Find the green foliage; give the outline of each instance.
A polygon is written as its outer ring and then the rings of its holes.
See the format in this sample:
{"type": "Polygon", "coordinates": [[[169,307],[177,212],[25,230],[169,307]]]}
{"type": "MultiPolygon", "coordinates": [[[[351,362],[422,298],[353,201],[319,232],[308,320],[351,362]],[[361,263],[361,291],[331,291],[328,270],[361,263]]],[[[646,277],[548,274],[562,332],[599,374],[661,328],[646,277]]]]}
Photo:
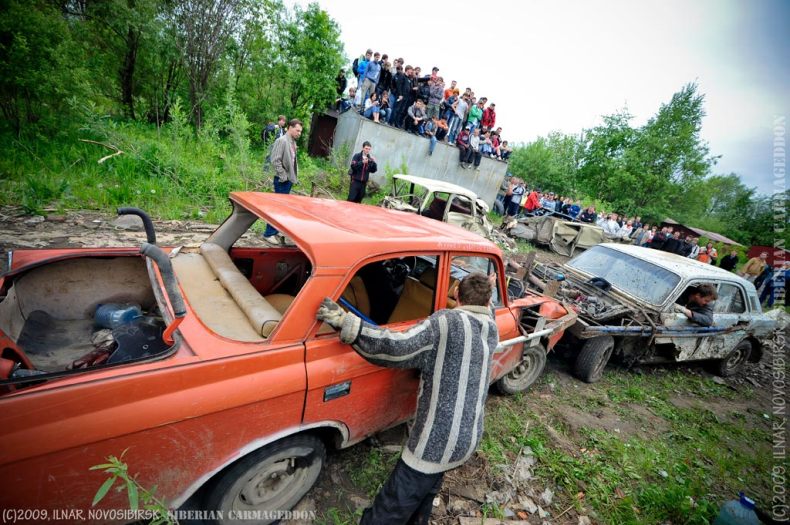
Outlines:
{"type": "MultiPolygon", "coordinates": [[[[1,121],[19,135],[28,127],[50,134],[80,115],[67,102],[75,99],[97,108],[100,113],[147,120],[159,124],[170,121],[173,102],[178,98],[191,102],[181,109],[201,128],[205,114],[228,109],[226,100],[230,95],[236,103],[235,111],[227,116],[235,129],[250,138],[250,130],[259,128],[278,113],[307,120],[314,111],[325,108],[334,98],[334,78],[345,59],[338,26],[317,4],[290,9],[278,0],[232,0],[217,3],[212,0],[179,0],[167,3],[150,0],[54,3],[43,0],[7,0],[0,12],[0,107],[3,112],[1,121]]],[[[233,135],[232,140],[245,140],[233,135]]]]}
{"type": "Polygon", "coordinates": [[[149,490],[138,483],[134,476],[129,474],[128,465],[122,460],[126,450],[119,458],[111,455],[107,457],[107,463],[92,466],[89,470],[100,470],[109,475],[97,491],[91,505],[96,506],[107,494],[111,488],[117,484],[117,490],[126,491],[130,509],[134,511],[142,510],[148,512],[152,517],[149,523],[153,525],[166,524],[170,525],[177,523],[165,504],[155,496],[155,487],[149,490]]]}
{"type": "Polygon", "coordinates": [[[552,132],[546,138],[541,137],[521,148],[515,149],[509,162],[509,170],[521,178],[543,189],[565,195],[578,193],[578,172],[583,154],[584,146],[579,137],[552,132]]]}
{"type": "Polygon", "coordinates": [[[604,118],[604,124],[589,131],[586,136],[587,149],[580,175],[589,193],[612,203],[618,211],[628,214],[639,213],[644,216],[658,217],[680,196],[689,185],[701,180],[707,175],[713,162],[706,145],[699,136],[704,115],[703,104],[704,96],[697,94],[697,85],[691,83],[674,95],[669,103],[663,104],[656,115],[640,128],[630,127],[631,115],[623,112],[604,118]]]}
{"type": "Polygon", "coordinates": [[[66,107],[66,100],[72,96],[82,97],[88,93],[86,84],[88,73],[82,64],[85,58],[79,45],[70,38],[70,22],[61,15],[56,3],[43,0],[6,0],[0,10],[0,105],[4,124],[10,127],[16,135],[20,136],[27,126],[35,125],[47,131],[55,130],[66,107]]]}

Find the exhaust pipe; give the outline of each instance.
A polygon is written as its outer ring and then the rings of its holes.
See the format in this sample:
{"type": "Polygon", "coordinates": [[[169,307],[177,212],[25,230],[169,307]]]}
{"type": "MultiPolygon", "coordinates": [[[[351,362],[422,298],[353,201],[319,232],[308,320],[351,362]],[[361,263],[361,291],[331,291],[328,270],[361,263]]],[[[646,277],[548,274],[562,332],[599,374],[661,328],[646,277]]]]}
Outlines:
{"type": "Polygon", "coordinates": [[[185,304],[174,273],[171,262],[167,254],[160,247],[144,242],[140,249],[140,253],[154,261],[157,265],[164,284],[167,296],[173,309],[174,319],[172,323],[168,325],[163,334],[163,339],[168,345],[172,345],[174,341],[172,335],[175,330],[182,321],[186,313],[185,304]]]}
{"type": "Polygon", "coordinates": [[[153,223],[150,217],[142,209],[131,207],[123,207],[117,209],[117,215],[135,215],[141,218],[146,234],[148,243],[154,245],[156,244],[156,237],[153,223]]]}

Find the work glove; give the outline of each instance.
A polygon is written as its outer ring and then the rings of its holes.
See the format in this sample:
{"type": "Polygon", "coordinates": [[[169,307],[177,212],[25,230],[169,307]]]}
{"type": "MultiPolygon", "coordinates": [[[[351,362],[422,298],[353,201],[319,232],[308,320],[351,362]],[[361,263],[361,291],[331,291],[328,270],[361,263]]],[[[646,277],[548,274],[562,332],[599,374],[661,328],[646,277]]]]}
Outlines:
{"type": "Polygon", "coordinates": [[[343,325],[343,322],[347,314],[336,302],[327,297],[323,299],[323,300],[317,311],[316,316],[318,320],[325,322],[336,329],[341,329],[343,325]]]}
{"type": "Polygon", "coordinates": [[[674,312],[684,314],[686,309],[684,306],[678,304],[674,304],[672,309],[673,309],[674,312]]]}

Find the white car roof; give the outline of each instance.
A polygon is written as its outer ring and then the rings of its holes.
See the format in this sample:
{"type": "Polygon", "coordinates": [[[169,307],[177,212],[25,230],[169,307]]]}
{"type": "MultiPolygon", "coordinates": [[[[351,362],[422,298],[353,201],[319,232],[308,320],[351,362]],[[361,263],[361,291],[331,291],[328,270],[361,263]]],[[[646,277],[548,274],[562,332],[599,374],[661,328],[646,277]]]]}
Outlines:
{"type": "Polygon", "coordinates": [[[666,269],[678,275],[685,280],[710,278],[720,280],[726,280],[739,282],[748,290],[753,288],[753,284],[733,273],[713,265],[664,251],[632,245],[613,243],[602,243],[608,248],[619,251],[644,260],[666,269]]]}
{"type": "Polygon", "coordinates": [[[472,191],[457,185],[448,182],[417,176],[401,174],[394,174],[393,178],[425,187],[429,192],[445,192],[460,195],[468,198],[473,202],[478,199],[477,195],[472,191]]]}

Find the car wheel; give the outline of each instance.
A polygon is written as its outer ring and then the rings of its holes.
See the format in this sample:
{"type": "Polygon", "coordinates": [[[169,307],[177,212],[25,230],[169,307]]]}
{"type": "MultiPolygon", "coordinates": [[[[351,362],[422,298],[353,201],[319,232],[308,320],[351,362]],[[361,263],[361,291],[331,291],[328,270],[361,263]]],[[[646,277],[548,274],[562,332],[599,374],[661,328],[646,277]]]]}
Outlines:
{"type": "Polygon", "coordinates": [[[588,383],[593,383],[598,381],[602,377],[603,371],[611,356],[614,348],[614,337],[606,335],[592,338],[585,341],[577,357],[574,368],[575,375],[580,379],[588,383]]]}
{"type": "Polygon", "coordinates": [[[733,375],[738,372],[749,357],[752,349],[751,343],[746,340],[741,340],[724,358],[714,362],[714,373],[722,377],[727,377],[733,375]]]}
{"type": "Polygon", "coordinates": [[[223,518],[216,523],[254,523],[260,525],[270,524],[279,521],[275,515],[270,519],[254,519],[266,517],[261,515],[255,516],[255,511],[284,511],[292,509],[309,490],[317,479],[325,460],[326,450],[322,440],[310,435],[300,435],[283,439],[267,446],[241,459],[218,478],[206,498],[206,509],[222,511],[223,518]]]}
{"type": "Polygon", "coordinates": [[[541,375],[546,363],[546,353],[545,348],[540,345],[525,348],[521,360],[516,367],[507,374],[496,381],[495,386],[496,390],[501,394],[510,395],[520,392],[526,391],[537,379],[541,375]]]}

